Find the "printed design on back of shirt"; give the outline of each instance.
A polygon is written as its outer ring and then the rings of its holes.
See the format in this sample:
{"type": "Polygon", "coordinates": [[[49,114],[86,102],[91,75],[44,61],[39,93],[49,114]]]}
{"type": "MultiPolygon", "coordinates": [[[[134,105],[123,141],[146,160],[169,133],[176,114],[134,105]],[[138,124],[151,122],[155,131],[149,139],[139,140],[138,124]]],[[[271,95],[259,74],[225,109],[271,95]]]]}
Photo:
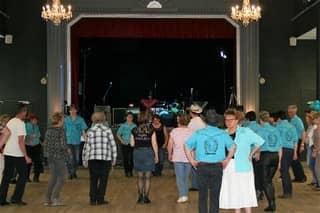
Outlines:
{"type": "Polygon", "coordinates": [[[215,139],[211,138],[210,138],[206,140],[205,140],[204,144],[205,148],[205,151],[206,155],[216,155],[216,153],[218,149],[218,143],[215,139]]]}
{"type": "Polygon", "coordinates": [[[268,139],[268,143],[269,147],[275,147],[277,143],[277,138],[275,134],[269,134],[268,139]]]}

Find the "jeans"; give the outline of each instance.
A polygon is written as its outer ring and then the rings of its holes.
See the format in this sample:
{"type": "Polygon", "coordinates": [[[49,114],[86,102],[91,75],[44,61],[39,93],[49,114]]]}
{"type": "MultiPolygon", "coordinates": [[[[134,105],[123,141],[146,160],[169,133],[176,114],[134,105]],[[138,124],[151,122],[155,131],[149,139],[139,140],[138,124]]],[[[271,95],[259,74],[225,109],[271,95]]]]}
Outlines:
{"type": "Polygon", "coordinates": [[[314,156],[313,158],[311,154],[314,148],[313,144],[311,147],[308,147],[308,153],[307,157],[308,161],[308,165],[311,171],[313,176],[312,183],[319,184],[318,181],[316,171],[315,169],[316,159],[314,156]]]}
{"type": "Polygon", "coordinates": [[[186,196],[188,195],[189,177],[191,169],[191,165],[190,163],[180,162],[174,162],[174,167],[176,176],[176,180],[179,194],[179,197],[186,196]]]}
{"type": "Polygon", "coordinates": [[[199,165],[196,171],[197,171],[199,187],[199,196],[198,201],[199,209],[199,213],[208,213],[208,192],[209,194],[209,213],[218,213],[219,211],[219,199],[222,180],[223,169],[221,164],[210,164],[208,165],[199,165]]]}
{"type": "Polygon", "coordinates": [[[153,173],[156,176],[161,176],[162,174],[163,167],[165,156],[165,149],[164,149],[161,147],[159,147],[158,150],[158,154],[159,162],[155,165],[155,169],[153,173]]]}
{"type": "Polygon", "coordinates": [[[199,189],[199,186],[197,174],[196,170],[192,167],[191,170],[191,188],[195,189],[199,189]]]}
{"type": "Polygon", "coordinates": [[[132,174],[133,166],[133,148],[129,145],[121,145],[121,148],[123,156],[123,161],[124,169],[126,174],[132,174]]]}
{"type": "Polygon", "coordinates": [[[97,160],[90,160],[89,159],[88,164],[90,179],[90,201],[93,202],[103,202],[107,186],[109,174],[111,166],[111,161],[97,160]]]}
{"type": "Polygon", "coordinates": [[[79,153],[80,145],[74,145],[68,144],[68,148],[71,150],[72,154],[72,155],[69,156],[69,164],[68,168],[69,172],[69,175],[76,175],[77,170],[79,162],[79,153]]]}
{"type": "Polygon", "coordinates": [[[289,171],[289,169],[293,159],[294,151],[293,149],[283,148],[283,152],[281,162],[281,171],[280,169],[282,179],[283,193],[285,195],[291,195],[292,193],[292,183],[289,171]]]}
{"type": "Polygon", "coordinates": [[[52,198],[55,199],[59,200],[60,198],[60,193],[65,180],[66,171],[66,167],[65,160],[61,159],[48,159],[48,161],[50,172],[50,177],[48,183],[46,198],[47,201],[51,201],[52,198]]]}
{"type": "Polygon", "coordinates": [[[0,191],[0,203],[2,203],[6,201],[9,185],[14,170],[15,168],[18,174],[18,177],[15,189],[11,200],[18,202],[21,202],[24,192],[27,179],[27,165],[24,157],[20,157],[6,156],[5,154],[5,165],[3,173],[3,177],[1,182],[0,191]]]}
{"type": "Polygon", "coordinates": [[[300,141],[299,139],[297,152],[298,158],[297,160],[293,160],[291,165],[292,167],[293,172],[295,177],[295,180],[301,181],[307,178],[306,177],[306,176],[304,172],[303,168],[301,164],[300,157],[301,157],[300,155],[301,139],[300,141]]]}

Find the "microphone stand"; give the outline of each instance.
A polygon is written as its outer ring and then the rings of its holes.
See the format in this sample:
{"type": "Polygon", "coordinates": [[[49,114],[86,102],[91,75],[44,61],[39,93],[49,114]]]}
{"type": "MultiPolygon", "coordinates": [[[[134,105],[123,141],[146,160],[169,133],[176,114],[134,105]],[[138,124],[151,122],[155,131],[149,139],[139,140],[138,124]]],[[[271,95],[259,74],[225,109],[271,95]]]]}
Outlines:
{"type": "Polygon", "coordinates": [[[112,86],[112,84],[110,84],[105,93],[102,100],[103,101],[103,105],[106,105],[106,98],[112,86]]]}

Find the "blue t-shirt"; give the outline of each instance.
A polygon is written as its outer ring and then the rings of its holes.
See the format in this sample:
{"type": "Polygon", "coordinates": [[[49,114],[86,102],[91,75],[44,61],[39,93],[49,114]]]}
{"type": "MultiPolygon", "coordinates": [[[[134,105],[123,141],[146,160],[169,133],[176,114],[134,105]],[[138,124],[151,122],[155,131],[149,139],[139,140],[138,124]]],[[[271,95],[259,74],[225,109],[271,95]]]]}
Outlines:
{"type": "Polygon", "coordinates": [[[293,125],[288,122],[288,120],[282,120],[276,125],[276,129],[278,129],[280,133],[282,140],[282,147],[285,148],[294,149],[295,144],[298,142],[298,138],[297,134],[296,129],[293,125]]]}
{"type": "Polygon", "coordinates": [[[290,123],[296,128],[296,132],[299,140],[301,139],[302,133],[305,129],[304,130],[304,125],[301,119],[296,115],[290,119],[290,123]]]}
{"type": "Polygon", "coordinates": [[[86,130],[88,128],[83,118],[79,116],[76,117],[74,121],[71,117],[72,116],[67,116],[65,119],[64,126],[63,126],[65,130],[67,138],[67,144],[74,145],[79,145],[80,143],[80,139],[82,135],[82,132],[86,130]]]}
{"type": "Polygon", "coordinates": [[[136,126],[137,125],[133,123],[129,124],[127,122],[122,124],[121,124],[117,132],[117,135],[121,136],[123,139],[126,145],[127,143],[127,146],[130,142],[130,138],[132,133],[132,128],[133,130],[136,126]]]}
{"type": "Polygon", "coordinates": [[[29,136],[33,135],[33,134],[36,136],[31,138],[30,142],[32,142],[32,145],[36,145],[40,143],[40,139],[41,135],[38,125],[34,125],[29,122],[27,122],[25,126],[26,126],[26,135],[29,136]]]}
{"type": "Polygon", "coordinates": [[[212,126],[208,126],[204,128],[197,131],[185,142],[185,146],[190,150],[195,150],[196,160],[201,162],[214,163],[221,162],[226,158],[225,153],[226,148],[229,150],[235,145],[229,135],[224,131],[212,126]]]}
{"type": "Polygon", "coordinates": [[[264,123],[258,131],[257,134],[261,136],[265,141],[265,142],[261,148],[261,152],[267,151],[270,152],[277,152],[281,149],[282,145],[282,140],[280,134],[280,133],[276,128],[272,126],[268,123],[264,123]]]}
{"type": "Polygon", "coordinates": [[[250,128],[250,129],[256,133],[257,133],[257,131],[262,127],[255,121],[252,121],[248,122],[246,127],[250,128]]]}
{"type": "Polygon", "coordinates": [[[263,138],[262,138],[251,130],[250,128],[244,127],[238,127],[236,131],[234,142],[235,143],[237,148],[234,156],[235,162],[236,172],[248,172],[253,170],[252,162],[249,160],[249,156],[252,150],[252,147],[260,147],[264,142],[263,138]]]}

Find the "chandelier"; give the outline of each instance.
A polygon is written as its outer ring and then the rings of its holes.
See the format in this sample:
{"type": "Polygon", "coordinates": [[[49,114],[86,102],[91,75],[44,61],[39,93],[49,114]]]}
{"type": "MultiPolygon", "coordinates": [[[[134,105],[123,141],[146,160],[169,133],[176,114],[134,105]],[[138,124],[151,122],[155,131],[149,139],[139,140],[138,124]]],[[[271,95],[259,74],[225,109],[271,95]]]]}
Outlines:
{"type": "Polygon", "coordinates": [[[231,18],[237,21],[241,21],[245,27],[246,26],[253,20],[256,21],[261,18],[261,9],[259,6],[251,5],[250,4],[250,0],[243,0],[242,8],[240,10],[238,5],[232,7],[231,16],[231,18]]]}
{"type": "Polygon", "coordinates": [[[62,20],[68,20],[73,17],[72,16],[71,6],[69,4],[67,8],[67,9],[61,4],[60,0],[53,0],[53,2],[51,6],[47,4],[47,5],[42,7],[42,10],[41,17],[47,21],[50,20],[57,26],[61,23],[62,20]]]}

